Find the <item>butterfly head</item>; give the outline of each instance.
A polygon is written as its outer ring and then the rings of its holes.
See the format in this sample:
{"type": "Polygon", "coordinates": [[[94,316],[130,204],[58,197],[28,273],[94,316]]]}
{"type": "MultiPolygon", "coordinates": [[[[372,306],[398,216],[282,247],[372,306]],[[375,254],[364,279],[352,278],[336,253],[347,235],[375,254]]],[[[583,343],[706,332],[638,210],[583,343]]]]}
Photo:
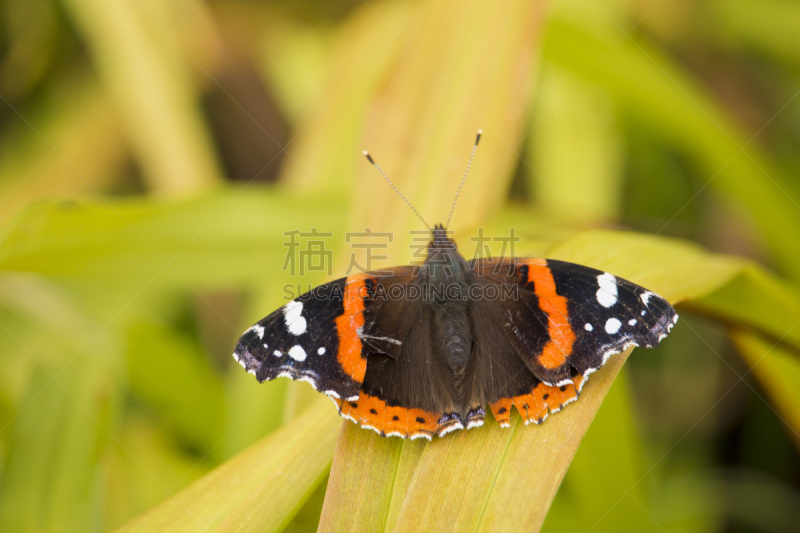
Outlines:
{"type": "Polygon", "coordinates": [[[433,248],[444,249],[456,249],[456,242],[448,236],[448,230],[441,224],[436,224],[431,232],[432,235],[432,239],[429,245],[429,249],[433,248]]]}
{"type": "Polygon", "coordinates": [[[459,278],[462,268],[466,268],[466,262],[457,250],[456,242],[448,236],[449,232],[441,224],[437,224],[432,231],[432,239],[429,243],[427,257],[424,264],[430,269],[431,278],[439,278],[443,276],[446,278],[459,278]]]}

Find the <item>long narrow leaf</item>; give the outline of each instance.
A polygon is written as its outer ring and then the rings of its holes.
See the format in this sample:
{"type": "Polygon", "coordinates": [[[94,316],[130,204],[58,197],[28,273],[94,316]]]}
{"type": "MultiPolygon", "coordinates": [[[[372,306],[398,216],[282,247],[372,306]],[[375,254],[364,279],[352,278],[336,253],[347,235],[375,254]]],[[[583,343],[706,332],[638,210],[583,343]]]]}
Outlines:
{"type": "Polygon", "coordinates": [[[319,398],[305,413],[294,422],[285,426],[202,478],[175,496],[168,496],[162,504],[118,530],[118,532],[181,532],[185,531],[226,532],[262,532],[281,531],[325,477],[339,432],[340,419],[328,400],[319,398]]]}
{"type": "Polygon", "coordinates": [[[543,47],[544,59],[572,72],[583,81],[603,85],[622,110],[652,129],[655,133],[693,158],[703,173],[703,181],[698,187],[709,187],[737,198],[755,217],[780,267],[795,280],[800,276],[800,270],[795,237],[800,231],[800,217],[795,203],[785,189],[790,180],[776,164],[755,147],[751,140],[705,92],[663,53],[648,44],[619,30],[610,33],[589,29],[567,16],[558,16],[550,23],[543,47]]]}
{"type": "Polygon", "coordinates": [[[800,351],[800,328],[797,322],[800,318],[800,293],[795,286],[770,274],[760,267],[753,265],[742,270],[740,274],[719,290],[705,297],[692,301],[688,306],[694,311],[731,324],[742,325],[757,329],[764,335],[776,341],[790,344],[800,351]]]}
{"type": "MultiPolygon", "coordinates": [[[[797,355],[790,352],[774,341],[769,341],[751,333],[743,331],[735,331],[732,336],[738,350],[750,367],[769,397],[770,402],[777,408],[779,418],[786,427],[787,432],[798,447],[800,447],[800,389],[797,384],[800,380],[800,360],[797,355]]],[[[800,317],[797,317],[797,327],[800,327],[800,317]]]]}
{"type": "Polygon", "coordinates": [[[63,3],[83,33],[107,89],[118,104],[118,109],[151,188],[161,192],[191,191],[219,182],[220,174],[209,133],[199,112],[198,96],[188,77],[187,61],[192,61],[185,55],[170,55],[168,49],[159,46],[174,28],[159,27],[144,7],[135,3],[88,0],[68,0],[63,3]]]}

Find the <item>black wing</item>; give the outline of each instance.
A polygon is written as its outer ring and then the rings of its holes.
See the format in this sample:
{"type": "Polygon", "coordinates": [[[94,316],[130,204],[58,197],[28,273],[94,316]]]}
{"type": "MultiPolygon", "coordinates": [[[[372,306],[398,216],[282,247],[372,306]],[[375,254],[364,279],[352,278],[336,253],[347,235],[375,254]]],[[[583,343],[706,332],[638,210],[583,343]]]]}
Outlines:
{"type": "Polygon", "coordinates": [[[319,286],[286,304],[248,329],[240,338],[233,354],[235,359],[261,382],[281,377],[308,382],[317,390],[335,399],[353,399],[358,397],[366,370],[368,353],[382,352],[383,346],[398,341],[385,334],[382,339],[370,339],[369,326],[384,300],[373,298],[375,292],[385,284],[409,279],[412,271],[406,267],[395,268],[391,277],[383,273],[357,274],[319,286]]]}
{"type": "Polygon", "coordinates": [[[503,329],[518,355],[535,376],[547,385],[559,386],[575,382],[575,375],[587,376],[602,366],[610,355],[619,353],[632,346],[654,347],[664,338],[679,318],[666,300],[649,290],[605,272],[564,261],[522,258],[502,260],[473,260],[470,267],[482,283],[507,288],[518,288],[518,293],[507,289],[505,298],[498,298],[492,301],[505,318],[503,329]]]}

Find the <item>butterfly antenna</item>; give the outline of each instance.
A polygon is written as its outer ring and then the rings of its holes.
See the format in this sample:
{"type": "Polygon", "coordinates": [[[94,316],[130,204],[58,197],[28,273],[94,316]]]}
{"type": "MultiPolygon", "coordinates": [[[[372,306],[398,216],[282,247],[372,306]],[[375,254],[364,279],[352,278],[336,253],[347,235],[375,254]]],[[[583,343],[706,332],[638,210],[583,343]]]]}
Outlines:
{"type": "Polygon", "coordinates": [[[451,219],[453,213],[459,196],[469,172],[471,167],[476,150],[482,134],[482,129],[479,129],[477,132],[475,143],[472,149],[467,165],[464,175],[460,183],[453,201],[445,226],[445,228],[449,227],[449,223],[451,219]]]}
{"type": "Polygon", "coordinates": [[[386,181],[392,188],[407,204],[428,229],[431,230],[430,226],[427,224],[413,205],[398,189],[381,168],[382,167],[378,166],[372,158],[368,151],[364,150],[363,154],[372,165],[376,168],[386,181]]]}

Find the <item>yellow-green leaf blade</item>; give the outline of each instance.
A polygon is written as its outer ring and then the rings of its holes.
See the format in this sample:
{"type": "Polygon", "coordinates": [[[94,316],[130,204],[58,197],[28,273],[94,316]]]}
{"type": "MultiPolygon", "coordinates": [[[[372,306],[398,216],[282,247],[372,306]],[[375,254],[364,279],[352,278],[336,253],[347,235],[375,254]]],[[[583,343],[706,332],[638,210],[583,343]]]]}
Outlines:
{"type": "Polygon", "coordinates": [[[777,409],[779,413],[779,417],[787,427],[787,432],[800,447],[800,386],[800,360],[796,353],[792,353],[774,341],[769,341],[751,333],[743,331],[736,331],[731,335],[734,343],[767,394],[770,401],[777,409]]]}
{"type": "Polygon", "coordinates": [[[327,399],[319,398],[303,415],[216,469],[173,497],[167,497],[162,504],[118,530],[118,532],[175,531],[258,532],[281,531],[327,474],[338,435],[341,421],[332,405],[327,399]]]}
{"type": "Polygon", "coordinates": [[[800,350],[800,328],[795,327],[800,317],[800,294],[795,286],[772,275],[755,264],[744,269],[729,283],[705,297],[692,301],[689,306],[692,310],[729,323],[746,326],[759,330],[762,334],[784,343],[788,343],[800,350]]]}

